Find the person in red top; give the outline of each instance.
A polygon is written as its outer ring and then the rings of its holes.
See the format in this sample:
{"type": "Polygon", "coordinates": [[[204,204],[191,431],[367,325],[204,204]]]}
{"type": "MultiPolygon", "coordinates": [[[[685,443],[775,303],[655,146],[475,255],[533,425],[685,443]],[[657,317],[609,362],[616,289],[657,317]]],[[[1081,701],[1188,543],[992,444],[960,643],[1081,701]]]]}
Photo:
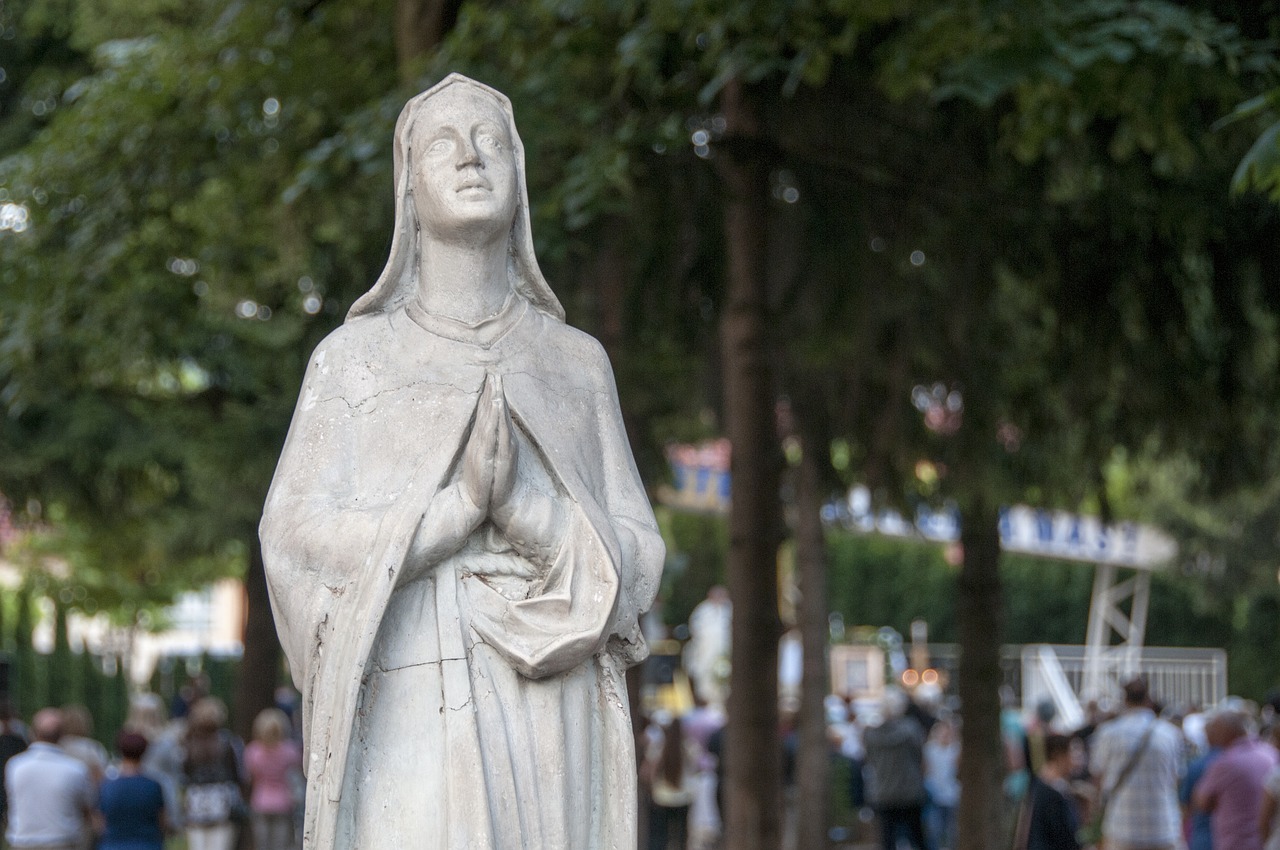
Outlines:
{"type": "Polygon", "coordinates": [[[253,728],[254,740],[246,747],[244,759],[251,785],[250,804],[252,826],[257,850],[290,850],[294,847],[293,814],[296,802],[294,784],[301,768],[301,756],[298,746],[287,736],[288,720],[280,709],[270,708],[263,711],[256,717],[253,728]]]}

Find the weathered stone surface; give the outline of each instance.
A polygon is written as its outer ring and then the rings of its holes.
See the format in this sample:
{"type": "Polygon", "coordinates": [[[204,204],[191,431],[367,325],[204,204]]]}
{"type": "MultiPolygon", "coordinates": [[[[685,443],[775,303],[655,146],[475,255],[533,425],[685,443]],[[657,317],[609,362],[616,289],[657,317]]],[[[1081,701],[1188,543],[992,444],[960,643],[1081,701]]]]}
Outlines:
{"type": "Polygon", "coordinates": [[[538,269],[531,239],[522,147],[506,97],[465,77],[453,75],[405,105],[395,135],[396,230],[385,272],[312,358],[263,516],[261,535],[277,625],[303,699],[308,778],[306,845],[310,850],[399,850],[403,848],[593,850],[635,847],[635,766],[623,671],[647,653],[636,619],[653,602],[664,548],[628,448],[609,364],[598,342],[564,323],[562,308],[538,269]]]}

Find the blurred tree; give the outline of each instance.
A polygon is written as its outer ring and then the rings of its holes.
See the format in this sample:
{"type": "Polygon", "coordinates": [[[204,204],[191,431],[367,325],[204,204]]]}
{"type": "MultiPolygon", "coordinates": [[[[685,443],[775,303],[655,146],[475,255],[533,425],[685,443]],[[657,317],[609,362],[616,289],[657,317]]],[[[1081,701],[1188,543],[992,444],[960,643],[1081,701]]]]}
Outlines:
{"type": "Polygon", "coordinates": [[[795,429],[787,449],[799,449],[790,478],[793,494],[795,554],[800,598],[796,617],[802,644],[802,663],[795,778],[797,798],[808,802],[798,804],[795,842],[797,847],[822,847],[829,839],[831,756],[827,717],[827,697],[831,690],[827,648],[830,640],[830,602],[827,590],[829,561],[823,511],[834,482],[834,472],[829,461],[830,413],[819,386],[788,376],[792,396],[784,407],[794,414],[795,429]]]}
{"type": "MultiPolygon", "coordinates": [[[[0,383],[6,415],[1,422],[0,489],[41,506],[80,580],[100,608],[167,597],[175,591],[257,563],[256,522],[308,351],[370,277],[389,223],[386,200],[370,196],[369,174],[385,175],[381,148],[359,140],[335,153],[343,119],[371,109],[376,116],[396,84],[391,28],[364,27],[368,17],[391,20],[384,3],[317,5],[305,10],[289,4],[147,3],[95,0],[29,3],[24,19],[12,23],[26,33],[58,20],[64,40],[92,64],[71,84],[59,87],[47,108],[53,115],[34,137],[0,164],[0,185],[30,223],[22,232],[4,232],[6,267],[0,275],[0,383]],[[298,201],[306,187],[328,183],[323,200],[298,201]]],[[[237,712],[237,721],[250,722],[254,705],[269,704],[279,662],[268,612],[265,627],[255,628],[246,644],[246,680],[258,695],[237,712]]],[[[265,593],[251,599],[251,623],[261,624],[265,593]]]]}
{"type": "Polygon", "coordinates": [[[32,645],[32,635],[33,621],[31,608],[33,603],[30,584],[25,580],[16,593],[16,611],[14,639],[14,676],[16,680],[12,688],[14,696],[15,709],[31,713],[47,704],[46,699],[47,694],[42,692],[43,682],[35,675],[37,656],[32,645]]]}
{"type": "MultiPolygon", "coordinates": [[[[1092,499],[1109,515],[1100,469],[1118,446],[1159,445],[1161,451],[1193,450],[1206,464],[1201,487],[1221,490],[1247,477],[1249,459],[1273,447],[1275,297],[1261,286],[1274,259],[1257,249],[1275,225],[1257,205],[1229,205],[1221,193],[1224,166],[1243,139],[1211,135],[1210,123],[1222,108],[1273,72],[1268,47],[1218,19],[1175,3],[1085,4],[925,4],[880,27],[849,27],[863,42],[790,53],[777,49],[802,22],[740,29],[750,13],[682,24],[711,64],[718,53],[735,58],[708,87],[751,79],[759,126],[751,145],[772,159],[764,173],[777,200],[811,207],[796,284],[766,305],[791,357],[844,373],[845,397],[859,402],[843,425],[868,477],[896,502],[953,498],[964,514],[965,555],[957,596],[965,708],[965,839],[974,848],[996,845],[1001,822],[996,691],[1001,627],[996,507],[1014,499],[1073,506],[1092,499]],[[800,86],[804,57],[826,56],[812,88],[800,86]],[[858,276],[881,285],[849,286],[858,276]]],[[[785,249],[772,230],[756,226],[766,250],[726,235],[727,251],[755,251],[753,263],[777,265],[785,249]]],[[[760,769],[744,781],[751,804],[769,806],[768,777],[760,769]]],[[[712,135],[709,152],[735,156],[726,108],[720,144],[712,135]]],[[[748,826],[735,822],[730,803],[730,846],[754,846],[748,826]]],[[[772,674],[762,662],[735,674],[735,683],[772,674]]],[[[767,753],[766,731],[751,723],[755,744],[767,753]]],[[[759,423],[770,405],[751,405],[759,423]]],[[[754,638],[768,630],[748,619],[754,638]]],[[[757,510],[757,533],[770,521],[757,510]]]]}
{"type": "MultiPolygon", "coordinates": [[[[11,3],[0,4],[0,151],[11,152],[26,142],[53,117],[65,88],[89,70],[88,57],[71,40],[71,21],[65,3],[37,2],[18,7],[11,3]]],[[[0,196],[0,203],[9,198],[0,196]]]]}
{"type": "Polygon", "coordinates": [[[52,704],[61,705],[80,702],[81,695],[78,691],[78,677],[73,666],[73,657],[69,641],[67,604],[56,595],[52,600],[54,612],[53,624],[53,651],[48,660],[49,682],[49,699],[52,704]]]}
{"type": "MultiPolygon", "coordinates": [[[[1240,122],[1247,122],[1252,125],[1261,122],[1262,128],[1248,151],[1240,160],[1231,182],[1233,191],[1240,193],[1255,191],[1266,193],[1273,201],[1280,200],[1280,99],[1280,85],[1257,94],[1239,104],[1220,119],[1219,126],[1223,127],[1240,122]]],[[[1217,13],[1237,25],[1246,33],[1256,38],[1280,39],[1280,3],[1275,0],[1259,0],[1251,3],[1236,2],[1234,10],[1226,2],[1213,4],[1217,13]]]]}
{"type": "Polygon", "coordinates": [[[1002,632],[995,508],[1014,499],[1075,506],[1091,498],[1111,517],[1101,471],[1116,447],[1158,445],[1161,452],[1191,450],[1206,464],[1201,488],[1228,488],[1247,477],[1248,459],[1274,446],[1275,371],[1266,365],[1275,352],[1275,295],[1258,286],[1274,260],[1255,245],[1274,236],[1274,221],[1255,205],[1229,205],[1223,195],[1224,168],[1242,139],[1211,135],[1213,114],[1272,71],[1268,48],[1209,15],[1171,3],[1083,3],[1025,6],[995,14],[981,4],[941,7],[907,35],[883,79],[890,93],[928,92],[937,104],[933,137],[950,139],[945,152],[953,197],[937,198],[914,234],[919,253],[912,256],[933,311],[916,317],[914,368],[922,391],[938,380],[941,393],[917,393],[929,474],[902,475],[955,500],[963,516],[964,563],[958,579],[961,696],[965,713],[961,847],[991,846],[998,840],[999,798],[991,791],[1001,769],[997,748],[998,643],[1002,632]],[[1158,98],[1149,96],[1153,79],[1161,79],[1158,98]]]}

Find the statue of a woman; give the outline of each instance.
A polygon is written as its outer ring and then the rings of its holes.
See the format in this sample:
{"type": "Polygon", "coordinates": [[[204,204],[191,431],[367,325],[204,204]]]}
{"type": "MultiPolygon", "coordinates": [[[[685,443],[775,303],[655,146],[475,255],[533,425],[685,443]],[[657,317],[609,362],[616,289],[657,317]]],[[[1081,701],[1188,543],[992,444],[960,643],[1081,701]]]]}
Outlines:
{"type": "Polygon", "coordinates": [[[396,229],[385,272],[313,355],[264,512],[260,533],[277,625],[302,697],[308,780],[307,850],[631,850],[635,845],[635,763],[623,671],[646,654],[636,619],[653,602],[664,551],[623,430],[611,371],[599,343],[563,323],[563,310],[539,271],[532,247],[522,148],[507,98],[486,86],[454,74],[405,105],[395,137],[396,229]]]}

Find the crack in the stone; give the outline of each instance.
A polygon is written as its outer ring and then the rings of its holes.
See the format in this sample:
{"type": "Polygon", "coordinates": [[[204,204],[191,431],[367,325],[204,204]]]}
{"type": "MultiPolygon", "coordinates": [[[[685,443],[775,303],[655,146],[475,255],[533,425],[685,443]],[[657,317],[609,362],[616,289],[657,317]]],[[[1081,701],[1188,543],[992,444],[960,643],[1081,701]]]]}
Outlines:
{"type": "Polygon", "coordinates": [[[318,397],[314,400],[314,404],[322,404],[335,401],[340,401],[352,410],[358,410],[384,395],[414,388],[419,386],[432,387],[448,387],[468,395],[479,391],[454,382],[442,380],[427,380],[423,379],[411,381],[382,389],[367,396],[356,402],[353,402],[341,394],[318,397]]]}
{"type": "Polygon", "coordinates": [[[389,673],[426,666],[443,664],[444,662],[457,661],[464,661],[469,660],[465,657],[450,657],[399,665],[391,667],[385,667],[379,661],[377,664],[379,671],[383,673],[389,673]]]}
{"type": "MultiPolygon", "coordinates": [[[[560,395],[560,389],[563,385],[553,383],[536,373],[525,371],[510,371],[504,373],[504,377],[518,376],[525,377],[553,391],[553,395],[560,395]]],[[[596,388],[588,386],[575,386],[573,387],[596,396],[610,396],[608,390],[603,388],[596,388]]]]}

